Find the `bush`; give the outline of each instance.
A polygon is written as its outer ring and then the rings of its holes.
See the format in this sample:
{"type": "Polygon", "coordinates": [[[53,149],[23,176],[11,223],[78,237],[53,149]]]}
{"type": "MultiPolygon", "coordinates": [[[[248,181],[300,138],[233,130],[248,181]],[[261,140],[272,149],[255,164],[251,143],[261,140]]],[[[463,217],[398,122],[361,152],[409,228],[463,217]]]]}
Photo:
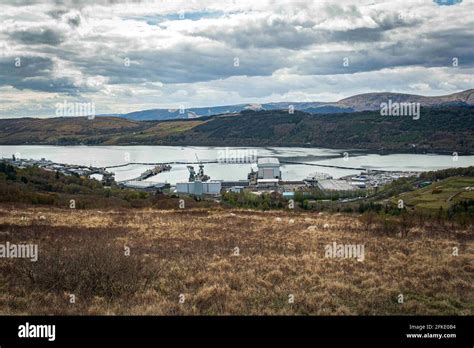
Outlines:
{"type": "Polygon", "coordinates": [[[94,235],[82,240],[72,240],[68,243],[61,239],[62,243],[41,252],[37,262],[30,262],[29,260],[19,263],[19,273],[22,274],[23,283],[28,287],[61,294],[65,292],[75,294],[84,298],[90,298],[94,296],[100,296],[111,300],[115,298],[132,295],[146,287],[151,275],[147,270],[144,263],[139,257],[134,255],[126,256],[123,245],[111,244],[103,238],[94,235]]]}
{"type": "Polygon", "coordinates": [[[368,211],[361,215],[360,220],[366,231],[367,232],[369,232],[370,229],[375,222],[377,218],[377,214],[376,213],[372,211],[368,211]]]}

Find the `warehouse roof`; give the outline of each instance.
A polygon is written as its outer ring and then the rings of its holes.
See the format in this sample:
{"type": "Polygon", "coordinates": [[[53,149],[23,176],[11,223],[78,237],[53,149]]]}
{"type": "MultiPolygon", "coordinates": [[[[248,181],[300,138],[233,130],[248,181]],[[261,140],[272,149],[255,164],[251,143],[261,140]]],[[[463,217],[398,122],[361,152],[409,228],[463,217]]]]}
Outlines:
{"type": "Polygon", "coordinates": [[[264,158],[258,158],[258,165],[279,165],[280,163],[278,158],[274,158],[266,157],[264,158]]]}
{"type": "Polygon", "coordinates": [[[260,183],[278,183],[279,181],[279,179],[258,179],[257,182],[260,183]]]}
{"type": "Polygon", "coordinates": [[[354,189],[356,188],[346,181],[342,180],[334,180],[331,179],[327,180],[319,180],[317,184],[319,188],[323,190],[336,191],[345,191],[356,190],[354,189]]]}

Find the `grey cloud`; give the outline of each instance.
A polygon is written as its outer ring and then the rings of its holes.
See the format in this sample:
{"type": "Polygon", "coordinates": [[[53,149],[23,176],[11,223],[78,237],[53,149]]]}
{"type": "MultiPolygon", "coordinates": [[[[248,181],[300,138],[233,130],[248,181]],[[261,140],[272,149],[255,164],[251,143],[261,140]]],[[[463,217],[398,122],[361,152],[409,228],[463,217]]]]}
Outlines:
{"type": "MultiPolygon", "coordinates": [[[[474,50],[471,44],[474,32],[466,16],[450,17],[449,30],[433,24],[441,22],[415,11],[414,16],[403,17],[392,11],[392,6],[375,6],[364,12],[356,6],[329,5],[311,16],[299,15],[301,11],[310,11],[307,1],[297,5],[294,17],[277,17],[282,14],[272,5],[262,9],[261,15],[240,13],[234,18],[242,18],[238,26],[222,20],[215,20],[216,26],[208,26],[213,20],[199,21],[205,11],[197,11],[192,23],[188,21],[176,26],[163,26],[155,19],[169,18],[150,12],[120,10],[116,16],[108,15],[103,7],[94,8],[94,13],[84,6],[109,3],[109,1],[86,1],[58,0],[33,9],[47,13],[36,20],[26,9],[15,9],[23,26],[5,26],[0,43],[10,57],[0,59],[0,86],[12,86],[21,90],[26,89],[72,95],[100,92],[129,96],[136,90],[141,91],[136,98],[142,98],[141,92],[155,96],[155,82],[163,82],[163,91],[181,85],[201,96],[198,85],[205,90],[219,89],[221,95],[237,93],[246,98],[255,98],[302,91],[326,91],[314,83],[306,87],[302,81],[309,77],[321,80],[321,85],[333,91],[356,91],[362,84],[347,87],[342,81],[356,79],[359,72],[370,72],[375,77],[370,85],[363,85],[365,89],[387,89],[383,74],[377,75],[379,69],[413,66],[417,68],[450,66],[453,56],[459,59],[459,68],[453,71],[453,78],[462,69],[474,67],[474,50]],[[153,48],[148,42],[143,43],[155,31],[165,42],[153,48]],[[334,43],[342,44],[347,50],[322,52],[317,48],[334,43]],[[22,68],[15,68],[12,52],[22,53],[22,68]],[[294,75],[291,82],[285,80],[285,74],[270,76],[281,69],[294,75]],[[85,82],[89,77],[92,85],[95,81],[106,82],[100,87],[89,87],[85,82]],[[368,15],[372,15],[371,26],[360,27],[360,23],[365,23],[368,15]],[[71,71],[71,77],[64,76],[66,72],[57,70],[62,66],[71,71]],[[342,65],[345,56],[350,60],[348,68],[342,65]],[[126,57],[132,61],[128,68],[123,64],[126,57]],[[330,25],[349,29],[329,30],[330,25]],[[236,56],[241,66],[233,67],[236,56]],[[141,19],[141,23],[131,22],[130,18],[141,19]],[[130,34],[140,30],[136,38],[130,34]],[[272,20],[261,19],[267,14],[272,20]],[[249,81],[262,81],[261,85],[249,81]],[[129,29],[126,25],[138,25],[129,29]],[[239,86],[233,84],[238,79],[239,86]],[[53,18],[58,26],[52,24],[53,18]],[[327,20],[328,28],[323,25],[327,20]]],[[[414,81],[389,82],[401,90],[421,78],[414,75],[414,81]]],[[[190,98],[177,93],[168,95],[170,101],[190,98]]],[[[0,18],[17,20],[15,13],[0,18]]],[[[236,14],[223,13],[221,18],[232,17],[236,14]]],[[[27,1],[13,1],[19,5],[31,3],[27,1]]],[[[431,86],[441,81],[433,78],[431,86]]]]}
{"type": "Polygon", "coordinates": [[[80,15],[75,15],[77,16],[74,16],[67,18],[67,22],[70,26],[74,27],[78,27],[79,26],[81,22],[81,18],[80,15]]]}
{"type": "Polygon", "coordinates": [[[99,5],[110,6],[122,3],[139,4],[148,0],[79,0],[81,1],[73,0],[8,0],[8,5],[19,6],[27,6],[39,4],[53,4],[56,6],[62,6],[70,8],[81,8],[86,6],[95,5],[99,5]]]}
{"type": "Polygon", "coordinates": [[[342,6],[336,3],[328,3],[325,7],[325,11],[328,16],[333,18],[342,16],[345,17],[358,17],[358,18],[362,17],[362,15],[357,6],[353,5],[347,6],[342,6]]]}
{"type": "Polygon", "coordinates": [[[52,45],[58,45],[63,42],[65,38],[63,34],[57,31],[53,30],[49,28],[31,28],[21,31],[17,31],[10,33],[10,39],[20,42],[24,44],[35,45],[41,44],[52,45]]]}
{"type": "Polygon", "coordinates": [[[474,67],[474,49],[468,45],[467,33],[464,35],[458,33],[458,37],[451,36],[449,33],[433,35],[429,35],[423,40],[401,42],[381,47],[373,47],[369,50],[329,52],[310,56],[306,58],[293,67],[294,71],[300,74],[314,74],[318,75],[339,74],[344,74],[368,71],[373,71],[388,68],[412,66],[435,67],[452,67],[452,58],[455,57],[460,61],[459,68],[467,68],[474,67]],[[344,58],[348,58],[349,66],[343,66],[344,58]],[[440,35],[443,39],[436,38],[440,35]]]}
{"type": "Polygon", "coordinates": [[[272,52],[262,52],[249,50],[245,51],[235,50],[231,51],[217,49],[213,47],[201,47],[189,44],[178,44],[168,49],[131,51],[123,53],[118,56],[116,51],[104,48],[101,56],[93,59],[83,58],[72,53],[63,52],[61,59],[75,62],[75,66],[88,75],[99,75],[108,77],[111,84],[130,83],[144,83],[150,81],[158,81],[164,83],[178,83],[207,81],[226,78],[232,76],[269,76],[276,70],[288,64],[287,58],[282,54],[276,54],[272,52]],[[128,67],[124,65],[124,58],[129,58],[131,63],[128,67]],[[240,66],[234,67],[234,61],[237,57],[240,66]]]}
{"type": "MultiPolygon", "coordinates": [[[[270,21],[262,20],[228,28],[216,27],[211,27],[203,29],[193,33],[192,35],[204,37],[217,41],[227,43],[228,45],[242,49],[251,48],[282,48],[298,50],[314,44],[321,44],[335,42],[374,42],[381,41],[388,35],[390,30],[407,27],[414,27],[421,23],[420,20],[412,19],[404,19],[395,14],[389,14],[377,13],[372,20],[378,25],[374,28],[370,27],[366,27],[343,30],[330,30],[314,28],[316,21],[302,21],[295,19],[278,18],[270,21]]],[[[357,9],[347,12],[354,16],[360,16],[357,9]]],[[[337,12],[340,8],[337,6],[331,6],[329,12],[337,12]]]]}
{"type": "Polygon", "coordinates": [[[52,18],[57,19],[62,18],[60,17],[68,12],[69,11],[62,9],[55,9],[50,11],[49,11],[46,13],[52,17],[52,18]]]}
{"type": "Polygon", "coordinates": [[[50,92],[62,92],[72,94],[78,93],[78,88],[74,84],[72,80],[65,77],[56,78],[52,74],[54,64],[50,58],[30,56],[25,57],[21,56],[20,57],[8,57],[0,58],[0,86],[12,86],[21,90],[26,89],[50,92]],[[15,63],[17,58],[19,58],[20,67],[16,67],[15,63]]]}
{"type": "Polygon", "coordinates": [[[38,1],[32,0],[8,0],[7,4],[9,5],[16,6],[28,6],[33,5],[38,3],[38,1]]]}
{"type": "Polygon", "coordinates": [[[295,27],[281,21],[277,21],[280,23],[275,23],[271,25],[264,24],[238,28],[223,32],[221,28],[211,28],[192,34],[195,36],[205,37],[215,41],[224,42],[230,46],[241,49],[254,48],[277,48],[296,49],[311,45],[317,42],[321,42],[324,38],[316,33],[307,28],[298,31],[295,27]]]}
{"type": "Polygon", "coordinates": [[[55,19],[64,21],[66,23],[72,27],[79,27],[81,23],[82,19],[80,12],[77,10],[72,10],[70,11],[66,9],[55,9],[53,10],[48,12],[48,15],[55,19]]]}

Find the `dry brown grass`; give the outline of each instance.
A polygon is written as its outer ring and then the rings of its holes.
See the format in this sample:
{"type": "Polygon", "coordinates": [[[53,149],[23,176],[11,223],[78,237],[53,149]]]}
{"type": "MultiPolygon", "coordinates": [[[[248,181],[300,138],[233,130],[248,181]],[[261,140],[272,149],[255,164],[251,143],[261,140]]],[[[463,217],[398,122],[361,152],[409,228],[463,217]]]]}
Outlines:
{"type": "Polygon", "coordinates": [[[451,233],[443,233],[431,227],[413,227],[407,237],[378,234],[351,215],[283,212],[262,212],[238,210],[125,210],[121,211],[65,210],[50,208],[20,208],[16,210],[4,205],[0,210],[0,241],[39,243],[39,260],[36,264],[26,260],[0,259],[0,314],[112,314],[207,315],[222,314],[288,315],[301,314],[321,315],[438,314],[470,315],[474,314],[474,294],[473,277],[474,251],[471,231],[457,230],[451,233]],[[333,243],[365,244],[365,260],[324,258],[324,245],[333,243]],[[131,256],[124,256],[124,246],[131,247],[131,256]],[[69,303],[70,293],[76,294],[76,304],[69,303]],[[398,294],[404,294],[404,304],[397,303],[398,294]],[[452,256],[453,247],[459,247],[459,256],[452,256]],[[288,301],[290,293],[294,296],[294,304],[288,301]],[[184,295],[184,303],[179,303],[180,294],[184,295]],[[234,250],[237,246],[240,253],[235,257],[234,250]]]}

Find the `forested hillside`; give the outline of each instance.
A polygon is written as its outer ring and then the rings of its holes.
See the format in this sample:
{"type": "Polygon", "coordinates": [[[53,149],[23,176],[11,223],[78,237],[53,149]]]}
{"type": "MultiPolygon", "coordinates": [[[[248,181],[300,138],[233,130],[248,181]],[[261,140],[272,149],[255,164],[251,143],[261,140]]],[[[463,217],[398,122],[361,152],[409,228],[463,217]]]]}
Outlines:
{"type": "Polygon", "coordinates": [[[286,110],[256,111],[244,111],[237,115],[223,115],[204,117],[197,120],[150,121],[133,121],[110,117],[101,117],[90,120],[76,117],[45,119],[8,119],[0,120],[0,144],[18,145],[27,144],[72,145],[77,144],[100,145],[129,145],[133,144],[152,145],[249,146],[295,146],[364,149],[375,151],[404,152],[440,152],[465,154],[474,152],[474,107],[450,107],[448,108],[421,108],[420,119],[414,119],[408,116],[382,116],[377,111],[317,115],[296,111],[292,115],[286,110]]]}

